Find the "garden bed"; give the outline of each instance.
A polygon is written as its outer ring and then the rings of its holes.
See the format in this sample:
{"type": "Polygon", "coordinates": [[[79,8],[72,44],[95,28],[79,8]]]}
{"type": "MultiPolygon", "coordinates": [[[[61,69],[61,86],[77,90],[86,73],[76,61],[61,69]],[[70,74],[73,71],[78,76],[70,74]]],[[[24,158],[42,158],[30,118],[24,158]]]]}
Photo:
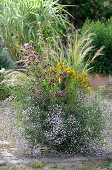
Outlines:
{"type": "MultiPolygon", "coordinates": [[[[84,157],[80,155],[68,154],[64,154],[54,151],[45,150],[43,149],[41,154],[37,156],[39,157],[37,158],[31,158],[30,155],[27,158],[23,153],[23,156],[20,152],[20,151],[15,149],[16,146],[13,144],[11,136],[8,134],[10,130],[8,126],[11,119],[12,121],[11,115],[15,115],[14,114],[15,111],[11,109],[11,104],[13,101],[6,100],[4,101],[0,101],[1,110],[0,113],[0,121],[1,119],[0,125],[1,129],[0,130],[1,134],[0,135],[0,139],[3,141],[7,141],[10,143],[12,142],[12,144],[7,144],[7,143],[3,145],[0,149],[4,149],[8,151],[12,155],[16,156],[19,163],[17,162],[14,164],[9,162],[5,164],[1,165],[1,168],[8,167],[6,168],[13,167],[17,168],[17,167],[33,169],[33,167],[43,167],[46,169],[52,168],[59,169],[63,168],[74,169],[85,170],[91,168],[91,170],[97,168],[101,169],[103,168],[108,169],[108,166],[112,159],[112,129],[110,119],[106,119],[107,123],[106,127],[104,130],[106,137],[106,145],[103,146],[106,148],[103,148],[104,152],[98,151],[97,155],[95,156],[84,157]],[[44,162],[45,164],[41,163],[44,162]]],[[[110,95],[112,95],[111,86],[109,86],[109,88],[105,91],[106,97],[105,101],[104,102],[108,108],[108,114],[107,112],[107,108],[105,113],[105,111],[104,110],[104,114],[110,115],[112,110],[112,98],[110,98],[110,95]]],[[[0,161],[4,163],[4,161],[2,157],[0,161]]]]}

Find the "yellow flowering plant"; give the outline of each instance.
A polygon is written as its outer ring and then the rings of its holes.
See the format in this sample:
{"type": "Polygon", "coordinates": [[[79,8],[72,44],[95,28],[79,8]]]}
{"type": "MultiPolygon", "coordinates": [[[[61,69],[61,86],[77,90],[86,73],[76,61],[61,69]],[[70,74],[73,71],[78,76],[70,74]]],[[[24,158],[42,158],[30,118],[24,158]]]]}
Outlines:
{"type": "Polygon", "coordinates": [[[55,79],[56,79],[58,84],[59,84],[61,90],[66,89],[64,88],[68,88],[68,90],[71,86],[71,84],[75,92],[75,89],[80,88],[81,88],[86,91],[90,93],[91,91],[89,87],[88,82],[87,74],[88,73],[84,72],[81,74],[76,74],[76,72],[70,68],[66,68],[68,67],[64,64],[66,63],[60,63],[62,62],[58,63],[57,68],[50,67],[51,72],[52,71],[55,71],[56,72],[55,77],[56,75],[55,79]]]}

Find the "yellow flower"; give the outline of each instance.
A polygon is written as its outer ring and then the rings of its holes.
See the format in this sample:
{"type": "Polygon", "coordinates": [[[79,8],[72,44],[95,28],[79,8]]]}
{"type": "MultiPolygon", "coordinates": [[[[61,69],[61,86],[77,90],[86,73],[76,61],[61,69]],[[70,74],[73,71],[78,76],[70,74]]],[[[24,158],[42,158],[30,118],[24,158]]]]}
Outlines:
{"type": "Polygon", "coordinates": [[[59,64],[58,62],[58,67],[63,66],[61,67],[65,67],[65,64],[60,62],[59,64]]]}
{"type": "Polygon", "coordinates": [[[65,64],[60,62],[60,64],[59,62],[57,67],[60,72],[64,67],[65,69],[65,64]]]}
{"type": "Polygon", "coordinates": [[[77,80],[78,78],[81,83],[83,79],[81,75],[79,75],[78,74],[77,78],[77,80]]]}
{"type": "Polygon", "coordinates": [[[59,71],[62,71],[62,67],[60,65],[58,68],[59,71]]]}
{"type": "Polygon", "coordinates": [[[87,83],[83,86],[86,87],[88,86],[88,83],[87,83]]]}
{"type": "Polygon", "coordinates": [[[87,90],[88,90],[89,94],[93,92],[92,91],[89,87],[87,90]]]}
{"type": "Polygon", "coordinates": [[[75,77],[76,75],[75,71],[73,70],[71,70],[70,75],[71,73],[71,77],[75,77]]]}
{"type": "Polygon", "coordinates": [[[83,72],[81,75],[81,76],[86,77],[87,77],[87,73],[83,72]]]}
{"type": "Polygon", "coordinates": [[[56,73],[56,69],[52,67],[50,67],[50,71],[52,72],[55,71],[56,73]]]}

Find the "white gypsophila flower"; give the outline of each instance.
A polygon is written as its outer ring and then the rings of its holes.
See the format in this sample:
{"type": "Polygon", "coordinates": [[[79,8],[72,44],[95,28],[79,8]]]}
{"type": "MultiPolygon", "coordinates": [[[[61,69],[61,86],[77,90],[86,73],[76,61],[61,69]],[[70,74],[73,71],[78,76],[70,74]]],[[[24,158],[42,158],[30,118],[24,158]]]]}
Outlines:
{"type": "Polygon", "coordinates": [[[25,43],[24,46],[26,48],[30,45],[27,43],[25,43]]]}
{"type": "Polygon", "coordinates": [[[2,68],[0,71],[0,73],[3,73],[5,70],[5,68],[2,68]]]}

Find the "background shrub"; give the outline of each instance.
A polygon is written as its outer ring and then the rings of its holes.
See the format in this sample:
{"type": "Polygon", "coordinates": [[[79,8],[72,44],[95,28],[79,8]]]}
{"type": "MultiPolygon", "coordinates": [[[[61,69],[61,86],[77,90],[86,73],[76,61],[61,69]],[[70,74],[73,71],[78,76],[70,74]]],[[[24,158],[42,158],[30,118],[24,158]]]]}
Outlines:
{"type": "Polygon", "coordinates": [[[71,13],[74,18],[74,21],[73,18],[71,18],[74,23],[75,26],[78,27],[82,27],[82,26],[87,18],[88,18],[95,21],[99,20],[103,22],[105,22],[106,19],[110,18],[110,17],[112,14],[112,4],[111,0],[106,0],[108,1],[102,0],[59,0],[59,2],[63,5],[69,5],[65,8],[67,8],[67,10],[71,13]],[[73,6],[68,6],[70,5],[75,5],[73,6]]]}
{"type": "Polygon", "coordinates": [[[7,49],[3,49],[0,54],[0,70],[1,68],[10,69],[14,69],[15,67],[15,65],[12,59],[11,58],[11,57],[7,49]]]}
{"type": "Polygon", "coordinates": [[[5,49],[6,45],[4,42],[5,41],[0,40],[0,69],[3,68],[10,69],[15,68],[15,65],[11,58],[11,57],[7,49],[5,49]]]}
{"type": "Polygon", "coordinates": [[[82,28],[82,35],[87,29],[88,31],[88,35],[89,33],[93,33],[96,35],[94,35],[92,44],[94,47],[94,49],[88,54],[90,55],[85,56],[85,61],[86,63],[89,58],[91,60],[94,54],[100,47],[104,46],[104,48],[102,52],[103,55],[96,57],[93,62],[89,65],[89,68],[93,68],[90,71],[90,73],[95,74],[101,74],[105,75],[107,74],[111,74],[112,70],[112,56],[111,58],[112,51],[112,47],[111,49],[112,43],[112,38],[111,23],[110,25],[111,21],[110,19],[109,22],[105,24],[99,21],[95,22],[93,21],[87,20],[82,28]]]}

